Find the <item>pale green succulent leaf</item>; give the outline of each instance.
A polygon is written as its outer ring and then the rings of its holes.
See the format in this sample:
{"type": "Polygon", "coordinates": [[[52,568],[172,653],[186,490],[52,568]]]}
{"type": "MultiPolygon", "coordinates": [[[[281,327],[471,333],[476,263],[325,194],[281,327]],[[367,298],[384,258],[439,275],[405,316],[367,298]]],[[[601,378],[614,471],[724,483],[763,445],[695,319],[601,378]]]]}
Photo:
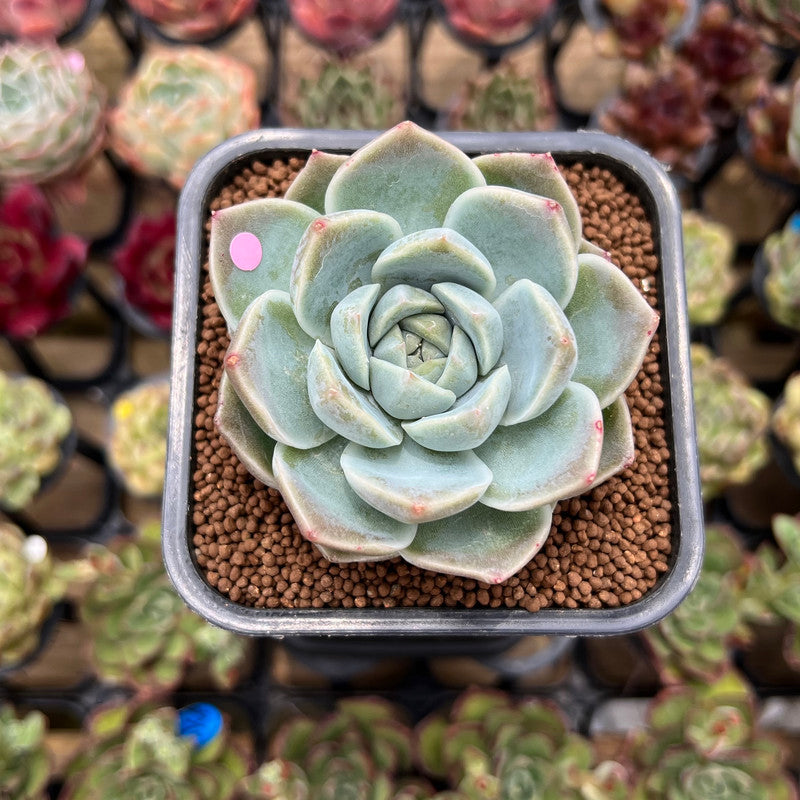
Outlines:
{"type": "Polygon", "coordinates": [[[256,423],[238,396],[226,374],[224,372],[219,385],[217,410],[214,420],[217,427],[223,434],[232,451],[247,469],[249,473],[269,487],[278,488],[272,469],[272,459],[275,443],[256,423]]]}
{"type": "Polygon", "coordinates": [[[405,337],[399,326],[395,324],[383,335],[375,346],[373,352],[374,357],[399,367],[406,368],[407,345],[405,337]]]}
{"type": "Polygon", "coordinates": [[[578,254],[592,254],[606,259],[610,259],[610,255],[607,251],[590,241],[582,238],[578,250],[578,254]]]}
{"type": "Polygon", "coordinates": [[[369,394],[353,385],[342,370],[333,351],[318,340],[309,355],[307,376],[308,394],[312,407],[323,424],[345,438],[371,448],[391,447],[400,444],[403,438],[402,431],[397,423],[386,415],[369,394]]]}
{"type": "Polygon", "coordinates": [[[603,409],[603,443],[595,480],[589,488],[592,488],[604,482],[610,477],[633,463],[635,456],[635,444],[630,413],[625,397],[622,395],[603,409]]]}
{"type": "Polygon", "coordinates": [[[363,389],[369,390],[369,361],[370,351],[367,331],[371,313],[379,294],[380,284],[366,284],[350,293],[336,305],[331,315],[330,321],[332,342],[337,354],[338,360],[351,380],[363,389]]]}
{"type": "Polygon", "coordinates": [[[302,204],[274,198],[265,198],[235,205],[212,213],[209,252],[209,274],[216,301],[231,333],[235,330],[243,313],[253,300],[267,290],[274,289],[288,291],[295,252],[307,228],[318,216],[314,210],[302,204]]]}
{"type": "Polygon", "coordinates": [[[520,570],[541,548],[548,536],[551,528],[552,509],[551,505],[516,513],[506,513],[491,509],[480,502],[459,514],[421,525],[414,540],[400,555],[409,562],[421,568],[461,575],[490,583],[500,583],[520,570]]]}
{"type": "Polygon", "coordinates": [[[579,274],[575,292],[565,311],[576,338],[578,347],[578,360],[572,379],[591,388],[597,396],[602,407],[607,406],[629,386],[639,370],[660,318],[623,272],[610,261],[590,254],[578,256],[579,274]]]}
{"type": "Polygon", "coordinates": [[[506,407],[511,390],[511,380],[507,366],[503,365],[491,373],[466,393],[447,411],[441,414],[424,417],[413,422],[403,422],[402,426],[406,433],[419,444],[428,449],[445,452],[453,452],[473,449],[486,441],[498,425],[506,407]]]}
{"type": "Polygon", "coordinates": [[[302,535],[310,541],[322,545],[330,555],[338,551],[355,552],[374,559],[391,557],[413,540],[417,526],[400,522],[387,516],[362,500],[351,490],[340,465],[342,452],[348,443],[341,438],[337,438],[312,450],[299,450],[279,444],[276,448],[272,466],[280,482],[284,499],[291,511],[302,535]]]}
{"type": "Polygon", "coordinates": [[[317,150],[313,150],[309,156],[304,167],[293,181],[284,195],[284,199],[301,203],[315,210],[320,214],[325,214],[324,204],[327,188],[335,172],[347,159],[346,155],[333,154],[317,150]]]}
{"type": "Polygon", "coordinates": [[[418,376],[434,384],[441,376],[447,363],[445,357],[431,359],[427,361],[423,361],[418,365],[411,367],[411,371],[418,376]]]}
{"type": "Polygon", "coordinates": [[[377,302],[369,321],[369,343],[373,346],[396,324],[406,317],[426,313],[441,313],[444,309],[437,299],[428,292],[407,284],[398,284],[388,289],[377,302]]]}
{"type": "Polygon", "coordinates": [[[442,374],[437,381],[437,385],[445,389],[450,389],[458,398],[475,384],[478,374],[478,363],[474,348],[468,336],[458,325],[454,326],[446,364],[442,374]]]}
{"type": "Polygon", "coordinates": [[[350,209],[373,209],[390,215],[398,221],[405,234],[441,225],[452,202],[467,189],[486,184],[480,171],[462,151],[411,122],[402,122],[360,149],[337,170],[328,188],[325,199],[326,213],[350,209]]]}
{"type": "Polygon", "coordinates": [[[462,284],[445,282],[435,284],[430,290],[443,304],[448,315],[467,335],[474,348],[477,360],[479,374],[484,375],[496,365],[503,347],[503,325],[499,314],[492,304],[483,297],[462,284]]]}
{"type": "Polygon", "coordinates": [[[410,370],[373,357],[370,361],[370,379],[373,397],[386,412],[397,419],[404,420],[416,419],[420,417],[443,412],[452,406],[456,398],[452,391],[440,387],[415,374],[410,370]]]}
{"type": "Polygon", "coordinates": [[[485,444],[475,450],[493,473],[493,480],[480,502],[495,508],[510,511],[531,509],[584,492],[595,481],[602,445],[602,414],[597,398],[591,390],[580,384],[570,382],[566,387],[560,398],[544,413],[532,420],[509,427],[500,426],[485,444]]]}
{"type": "Polygon", "coordinates": [[[518,280],[526,278],[544,287],[562,308],[567,304],[573,292],[577,278],[576,248],[565,213],[560,203],[548,197],[542,197],[504,186],[488,186],[470,190],[456,200],[447,215],[444,225],[465,235],[485,256],[491,264],[497,281],[496,293],[506,290],[518,280]]]}
{"type": "Polygon", "coordinates": [[[423,448],[407,437],[401,446],[380,450],[370,449],[351,443],[345,448],[341,458],[341,467],[351,488],[368,503],[394,519],[410,523],[427,522],[454,514],[474,504],[482,495],[492,478],[491,473],[472,451],[453,453],[434,452],[423,448]]]}
{"type": "Polygon", "coordinates": [[[434,283],[454,281],[486,297],[490,297],[494,293],[496,281],[491,265],[485,256],[462,234],[447,228],[440,227],[421,230],[407,235],[393,243],[378,257],[372,272],[372,279],[390,287],[405,283],[428,291],[434,283]]]}
{"type": "Polygon", "coordinates": [[[349,293],[363,285],[376,282],[369,277],[379,254],[402,235],[397,222],[387,215],[367,210],[352,210],[317,218],[308,228],[297,248],[290,279],[289,292],[298,322],[307,334],[329,345],[333,344],[330,332],[330,317],[337,303],[349,293]]]}
{"type": "Polygon", "coordinates": [[[577,353],[574,335],[565,315],[550,293],[541,286],[528,280],[519,280],[495,300],[494,305],[501,319],[504,339],[499,362],[509,366],[512,386],[511,396],[501,424],[512,425],[532,419],[542,413],[555,402],[572,376],[577,360],[577,353]]]}
{"type": "Polygon", "coordinates": [[[406,317],[399,322],[400,329],[419,337],[420,342],[425,341],[430,343],[440,350],[442,355],[448,351],[452,335],[452,324],[441,314],[422,313],[406,317]]]}
{"type": "Polygon", "coordinates": [[[781,549],[793,566],[800,566],[800,519],[786,514],[778,514],[773,517],[772,523],[774,535],[781,549]]]}
{"type": "Polygon", "coordinates": [[[258,297],[247,309],[232,339],[224,361],[226,373],[237,394],[259,427],[273,439],[301,449],[313,448],[336,435],[319,420],[309,400],[306,373],[308,357],[315,343],[298,325],[287,293],[271,290],[258,297]],[[260,357],[268,352],[269,358],[260,357]]]}

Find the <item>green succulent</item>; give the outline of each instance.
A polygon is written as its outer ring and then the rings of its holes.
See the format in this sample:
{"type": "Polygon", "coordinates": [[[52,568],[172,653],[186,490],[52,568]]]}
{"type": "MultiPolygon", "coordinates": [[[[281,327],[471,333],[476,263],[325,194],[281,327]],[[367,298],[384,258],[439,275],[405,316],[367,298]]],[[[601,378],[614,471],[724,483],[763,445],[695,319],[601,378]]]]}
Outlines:
{"type": "Polygon", "coordinates": [[[777,322],[800,331],[800,211],[790,217],[783,229],[768,236],[763,245],[763,253],[767,268],[767,274],[764,280],[764,293],[770,314],[777,322]]]}
{"type": "Polygon", "coordinates": [[[748,686],[736,673],[728,671],[711,683],[679,685],[665,689],[652,701],[648,710],[648,727],[634,738],[632,757],[641,773],[633,800],[782,800],[794,800],[796,793],[792,779],[783,771],[784,755],[779,745],[756,727],[753,697],[748,686]]]}
{"type": "Polygon", "coordinates": [[[399,555],[416,566],[497,583],[518,571],[539,550],[550,531],[553,506],[558,500],[583,493],[633,461],[632,425],[623,393],[638,371],[659,317],[623,272],[604,257],[584,251],[578,205],[551,156],[514,153],[470,157],[434,135],[405,121],[346,158],[315,153],[283,199],[255,200],[216,212],[211,219],[210,274],[215,296],[231,334],[215,422],[236,454],[255,477],[281,492],[301,531],[331,561],[381,560],[399,555]]]}
{"type": "Polygon", "coordinates": [[[104,97],[86,67],[83,56],[79,52],[61,50],[54,45],[37,45],[21,43],[9,43],[0,47],[0,179],[10,182],[15,181],[46,182],[76,170],[99,148],[104,134],[104,97]]]}
{"type": "Polygon", "coordinates": [[[344,130],[364,130],[383,129],[397,123],[403,117],[403,107],[397,87],[376,73],[376,64],[356,64],[346,61],[325,61],[315,78],[301,78],[291,101],[286,104],[285,112],[290,124],[308,128],[324,128],[344,130]]]}
{"type": "Polygon", "coordinates": [[[718,323],[736,286],[736,279],[732,268],[735,245],[733,236],[729,228],[708,219],[698,212],[685,210],[682,216],[683,246],[688,307],[690,323],[697,325],[712,325],[718,323]]]}
{"type": "Polygon", "coordinates": [[[159,496],[163,489],[166,460],[169,401],[169,381],[165,379],[152,382],[145,382],[121,394],[114,402],[111,408],[112,430],[108,451],[111,462],[121,476],[128,491],[137,496],[159,496]]]}
{"type": "Polygon", "coordinates": [[[199,47],[152,50],[143,57],[134,75],[120,92],[117,107],[111,112],[110,125],[111,145],[116,152],[136,170],[148,176],[163,178],[177,188],[181,188],[196,161],[208,151],[228,138],[257,127],[260,115],[256,94],[256,78],[250,67],[230,57],[199,47]]]}
{"type": "Polygon", "coordinates": [[[46,788],[51,772],[50,758],[45,748],[44,739],[46,728],[46,718],[39,711],[32,711],[19,720],[10,706],[0,705],[0,797],[16,800],[43,800],[47,797],[46,788]]]}
{"type": "Polygon", "coordinates": [[[751,637],[751,631],[744,617],[743,598],[743,576],[744,554],[734,532],[719,526],[707,526],[706,531],[706,547],[703,566],[698,582],[688,596],[674,611],[655,626],[642,632],[657,664],[664,683],[678,683],[690,680],[711,680],[730,666],[730,650],[732,646],[746,643],[751,637]]]}
{"type": "Polygon", "coordinates": [[[411,779],[412,753],[412,731],[400,721],[403,711],[376,696],[341,699],[331,714],[320,720],[297,716],[284,723],[273,736],[269,749],[272,760],[264,764],[241,784],[246,798],[268,800],[401,800],[400,791],[426,791],[427,787],[411,779]]]}
{"type": "Polygon", "coordinates": [[[61,800],[189,800],[230,800],[235,797],[235,785],[247,771],[245,759],[229,744],[227,731],[223,730],[201,747],[192,737],[178,735],[179,713],[170,707],[144,712],[124,706],[102,709],[94,714],[88,723],[90,742],[68,766],[61,800]]]}
{"type": "Polygon", "coordinates": [[[41,479],[55,469],[61,458],[61,445],[72,429],[72,416],[66,405],[56,399],[49,387],[38,379],[26,376],[13,378],[0,371],[0,506],[9,510],[17,510],[25,506],[39,490],[41,479]]]}
{"type": "Polygon", "coordinates": [[[459,800],[612,800],[624,800],[629,796],[630,780],[626,770],[615,762],[597,762],[591,744],[582,737],[569,731],[560,712],[552,705],[538,699],[516,702],[503,692],[471,688],[459,697],[448,714],[436,713],[421,721],[414,730],[415,750],[421,769],[433,777],[447,782],[459,800]]]}
{"type": "Polygon", "coordinates": [[[143,527],[138,539],[121,541],[114,549],[96,548],[92,556],[99,574],[80,604],[80,615],[89,632],[97,673],[102,679],[131,685],[145,692],[156,692],[170,688],[179,682],[189,664],[207,664],[216,682],[223,688],[235,684],[245,655],[244,640],[234,634],[211,626],[187,608],[172,586],[162,565],[160,531],[157,522],[143,527]]]}
{"type": "Polygon", "coordinates": [[[730,485],[746,483],[767,462],[769,453],[766,435],[770,417],[770,401],[764,394],[749,385],[746,379],[725,359],[714,357],[713,353],[703,345],[693,344],[691,350],[694,398],[701,480],[704,498],[708,501],[730,485]]]}
{"type": "Polygon", "coordinates": [[[553,98],[548,83],[543,76],[524,76],[512,66],[501,66],[489,72],[483,73],[466,84],[449,116],[449,128],[456,130],[489,131],[538,131],[552,129],[557,125],[553,98]]]}
{"type": "Polygon", "coordinates": [[[800,372],[792,375],[785,383],[781,402],[776,406],[772,418],[772,429],[775,435],[788,449],[791,455],[795,470],[800,475],[800,372]]]}

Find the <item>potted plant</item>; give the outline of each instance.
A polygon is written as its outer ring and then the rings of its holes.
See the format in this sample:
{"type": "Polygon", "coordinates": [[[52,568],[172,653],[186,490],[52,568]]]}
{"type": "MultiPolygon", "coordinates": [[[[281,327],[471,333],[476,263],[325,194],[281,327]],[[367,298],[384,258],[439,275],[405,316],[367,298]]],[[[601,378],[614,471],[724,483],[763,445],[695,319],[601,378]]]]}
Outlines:
{"type": "MultiPolygon", "coordinates": [[[[669,307],[682,287],[679,232],[676,200],[665,176],[646,155],[626,143],[596,135],[530,134],[504,138],[473,134],[451,134],[446,141],[405,122],[370,145],[368,133],[266,132],[233,140],[204,161],[183,195],[179,217],[178,290],[173,345],[172,413],[166,491],[164,548],[167,567],[179,590],[192,606],[219,624],[249,633],[375,633],[491,633],[617,631],[640,627],[668,612],[695,580],[701,558],[700,518],[688,391],[685,311],[669,307]],[[616,379],[608,381],[603,403],[590,401],[576,415],[577,433],[571,450],[561,438],[560,451],[570,451],[570,467],[554,467],[571,485],[553,485],[534,477],[537,469],[550,470],[540,458],[536,466],[503,436],[513,425],[510,417],[499,434],[487,425],[459,425],[473,410],[472,419],[487,418],[494,424],[505,412],[493,407],[492,399],[505,393],[505,370],[516,370],[516,358],[507,348],[497,369],[492,372],[503,351],[498,323],[514,329],[514,320],[531,317],[547,319],[544,336],[556,346],[572,349],[571,341],[586,341],[584,328],[575,333],[554,322],[566,316],[580,330],[575,311],[582,296],[600,304],[613,317],[622,305],[628,309],[632,321],[616,379]],[[298,313],[306,325],[327,327],[331,309],[347,297],[337,312],[337,328],[380,302],[382,306],[374,312],[373,346],[381,363],[366,362],[366,369],[387,373],[390,379],[377,378],[372,399],[360,403],[361,394],[342,382],[330,346],[298,333],[296,339],[306,354],[275,356],[259,361],[270,374],[259,390],[269,393],[267,416],[277,415],[268,425],[284,441],[275,446],[254,422],[242,401],[253,377],[247,355],[255,345],[250,338],[263,323],[284,317],[277,308],[292,302],[288,295],[264,293],[262,300],[271,310],[248,312],[249,318],[237,325],[245,297],[240,292],[254,276],[258,282],[270,269],[251,275],[265,253],[281,257],[290,265],[301,239],[310,247],[309,272],[292,291],[295,297],[289,325],[298,325],[298,313]],[[495,307],[479,291],[492,295],[498,271],[501,287],[516,285],[514,273],[495,266],[490,278],[484,263],[488,260],[474,244],[460,245],[464,234],[444,232],[444,245],[431,232],[430,213],[444,219],[454,191],[456,196],[472,186],[478,198],[500,195],[529,204],[542,231],[548,230],[546,259],[564,265],[564,270],[538,279],[550,285],[548,308],[563,302],[568,311],[516,315],[516,307],[535,308],[532,299],[509,295],[495,307]],[[369,167],[371,155],[379,154],[376,169],[395,186],[397,199],[431,195],[437,199],[407,203],[394,201],[393,213],[411,230],[420,225],[429,232],[408,238],[394,219],[389,225],[376,211],[365,211],[365,235],[377,237],[366,254],[357,247],[346,259],[326,261],[326,274],[313,281],[305,280],[322,268],[319,255],[331,241],[337,241],[338,220],[350,221],[355,211],[333,218],[321,214],[323,194],[334,172],[339,178],[369,167]],[[406,370],[389,359],[418,355],[427,366],[406,360],[422,372],[435,371],[448,360],[465,365],[460,370],[469,376],[469,349],[461,347],[465,330],[476,364],[469,381],[473,385],[480,370],[486,377],[472,388],[457,387],[466,398],[454,408],[446,427],[414,418],[445,413],[454,403],[456,392],[427,382],[433,389],[407,391],[408,384],[419,385],[413,378],[393,379],[406,370]],[[680,384],[669,387],[672,400],[670,430],[681,432],[667,441],[662,421],[646,422],[636,435],[641,448],[633,467],[627,404],[618,392],[633,379],[647,398],[637,402],[654,413],[664,408],[660,385],[659,359],[670,353],[669,372],[680,384]],[[658,256],[649,259],[644,251],[627,261],[628,272],[638,281],[638,289],[601,255],[605,248],[618,248],[620,239],[642,231],[646,214],[659,230],[658,256]],[[605,179],[634,206],[623,211],[630,226],[620,225],[615,234],[593,212],[592,190],[602,192],[605,179]],[[341,286],[353,264],[366,264],[364,276],[368,276],[377,254],[396,239],[399,243],[385,255],[386,287],[401,286],[390,293],[388,287],[378,302],[375,286],[352,277],[353,298],[341,286]],[[613,573],[625,578],[619,568],[600,569],[617,558],[620,537],[641,550],[638,567],[629,569],[630,580],[614,584],[613,573]],[[356,441],[345,460],[358,456],[346,467],[359,492],[345,491],[345,474],[338,464],[344,445],[366,435],[390,446],[376,457],[356,441]],[[631,484],[605,483],[592,493],[559,505],[553,516],[547,498],[579,493],[622,467],[631,484]],[[398,322],[406,317],[392,301],[408,292],[422,302],[422,319],[403,324],[409,336],[397,338],[398,322]],[[218,256],[212,273],[219,296],[202,274],[203,229],[210,218],[216,233],[210,249],[218,256]],[[424,259],[458,266],[437,268],[438,278],[454,277],[464,283],[414,278],[413,262],[421,246],[424,259]],[[497,514],[485,503],[468,511],[493,482],[493,506],[519,507],[540,501],[545,504],[515,517],[510,509],[497,514]],[[660,341],[674,344],[650,349],[642,371],[638,367],[658,322],[651,303],[665,313],[660,341]],[[666,458],[687,465],[681,470],[687,481],[676,486],[671,502],[666,458]],[[236,206],[231,193],[223,191],[230,184],[240,199],[283,193],[286,199],[236,206]],[[462,321],[449,331],[451,345],[443,339],[436,355],[430,338],[447,338],[447,328],[440,325],[442,306],[450,309],[449,318],[462,321]],[[402,481],[386,493],[378,490],[385,474],[400,471],[415,491],[406,491],[402,481]],[[457,539],[446,554],[449,576],[431,570],[445,563],[436,550],[440,537],[457,539]],[[547,485],[546,494],[530,494],[517,506],[515,476],[523,476],[524,490],[533,492],[533,484],[547,485]],[[332,380],[339,380],[340,391],[356,403],[347,411],[326,402],[338,395],[332,380]],[[610,275],[606,301],[599,302],[595,282],[599,274],[610,275]],[[529,180],[551,199],[507,188],[529,180]],[[622,537],[614,536],[606,511],[623,515],[617,519],[627,533],[622,537]],[[668,575],[638,609],[624,607],[643,598],[663,571],[668,575]],[[482,530],[490,537],[479,545],[480,557],[470,555],[470,542],[482,530]],[[229,335],[220,308],[235,322],[234,345],[228,350],[229,335]],[[414,462],[424,458],[430,479],[420,482],[414,462]],[[622,511],[624,491],[645,506],[622,511]],[[551,149],[567,171],[565,180],[551,156],[529,155],[551,149]],[[261,211],[289,216],[276,225],[273,218],[265,227],[261,211]],[[634,200],[613,173],[619,173],[640,194],[634,200]],[[396,559],[374,564],[376,556],[385,558],[402,550],[408,564],[396,559]],[[657,283],[654,271],[660,260],[670,279],[657,283]],[[584,279],[568,278],[573,262],[582,264],[584,279]],[[559,561],[559,547],[578,554],[577,561],[559,561]],[[279,480],[295,516],[290,513],[274,486],[279,480]],[[650,466],[642,466],[642,458],[654,448],[659,451],[650,466]],[[464,511],[469,514],[437,524],[436,518],[464,511]],[[573,190],[581,201],[587,223],[583,228],[573,190]],[[508,156],[479,155],[475,163],[467,156],[505,150],[508,156]],[[322,390],[308,394],[309,373],[322,390]],[[287,384],[283,377],[292,374],[292,362],[303,366],[287,384]],[[539,554],[533,555],[550,533],[552,517],[555,531],[539,554]],[[394,437],[407,434],[408,444],[397,448],[394,437]],[[353,409],[359,425],[348,427],[347,417],[353,409]],[[311,166],[295,180],[295,176],[305,158],[311,166]],[[215,427],[215,416],[227,433],[223,440],[215,427]],[[622,166],[633,160],[638,165],[636,174],[622,166]],[[331,286],[332,297],[324,299],[317,293],[331,286]],[[314,145],[339,153],[312,153],[314,145]],[[330,439],[329,427],[347,432],[330,439]],[[328,309],[314,322],[314,307],[328,309]],[[402,287],[418,279],[417,292],[402,287]],[[298,459],[294,456],[295,445],[307,453],[298,459]],[[271,449],[279,454],[273,472],[271,449]],[[604,530],[611,536],[602,553],[604,530]],[[450,452],[442,442],[453,436],[450,452]],[[595,432],[587,439],[583,423],[595,432]],[[679,536],[670,543],[668,536],[673,529],[679,536]],[[491,478],[480,465],[490,463],[491,478]],[[409,517],[423,520],[421,525],[407,521],[409,517]],[[505,474],[505,489],[496,476],[505,474]],[[438,446],[431,463],[428,453],[438,446]],[[296,518],[303,535],[291,523],[296,518]],[[676,546],[668,562],[665,554],[676,546]],[[196,356],[190,343],[198,342],[196,356]],[[427,532],[419,539],[417,527],[427,532]],[[602,146],[605,155],[593,155],[602,146]],[[377,414],[374,403],[384,406],[377,414]],[[311,540],[323,549],[312,549],[311,540]],[[441,250],[446,256],[429,255],[441,250]],[[281,607],[296,609],[287,614],[281,607]],[[345,155],[359,150],[352,159],[345,155]],[[338,539],[330,533],[338,528],[338,539]]],[[[357,357],[343,356],[348,371],[358,375],[365,367],[363,344],[369,333],[342,339],[338,330],[337,360],[350,348],[357,357]]],[[[581,388],[566,389],[556,381],[552,385],[552,414],[583,392],[581,388]]],[[[480,225],[467,204],[461,220],[451,217],[448,223],[478,238],[480,225]]],[[[520,320],[516,338],[531,343],[531,333],[520,320]]],[[[631,412],[637,429],[643,413],[634,400],[631,412]]],[[[596,379],[566,367],[575,381],[596,379]]],[[[602,344],[594,359],[599,363],[609,353],[602,344]]],[[[525,223],[516,234],[524,238],[531,229],[525,223]]],[[[363,197],[352,202],[372,206],[376,202],[363,197]]],[[[555,427],[537,424],[530,429],[554,431],[555,427]]],[[[559,450],[540,441],[540,452],[559,450]]],[[[519,361],[527,371],[530,365],[523,351],[519,361]]],[[[491,234],[487,234],[482,248],[491,250],[491,234]]],[[[288,346],[296,335],[286,332],[283,341],[288,346]]],[[[602,197],[613,203],[607,187],[602,197]]],[[[547,365],[564,362],[557,357],[547,365]]],[[[504,260],[495,252],[497,265],[504,260]]],[[[613,324],[607,316],[604,328],[613,324]]]]}

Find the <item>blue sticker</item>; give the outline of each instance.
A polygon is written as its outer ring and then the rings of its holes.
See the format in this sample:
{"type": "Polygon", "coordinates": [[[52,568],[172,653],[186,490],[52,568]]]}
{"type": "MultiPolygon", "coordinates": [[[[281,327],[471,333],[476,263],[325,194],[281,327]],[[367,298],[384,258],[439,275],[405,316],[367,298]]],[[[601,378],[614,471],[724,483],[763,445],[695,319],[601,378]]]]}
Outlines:
{"type": "Polygon", "coordinates": [[[184,737],[192,737],[195,741],[197,747],[202,748],[214,739],[221,731],[223,727],[223,716],[219,709],[213,705],[201,702],[192,704],[178,711],[177,728],[177,735],[184,737]]]}
{"type": "Polygon", "coordinates": [[[800,232],[800,212],[796,212],[790,217],[789,221],[789,225],[792,231],[792,232],[796,233],[800,232]]]}

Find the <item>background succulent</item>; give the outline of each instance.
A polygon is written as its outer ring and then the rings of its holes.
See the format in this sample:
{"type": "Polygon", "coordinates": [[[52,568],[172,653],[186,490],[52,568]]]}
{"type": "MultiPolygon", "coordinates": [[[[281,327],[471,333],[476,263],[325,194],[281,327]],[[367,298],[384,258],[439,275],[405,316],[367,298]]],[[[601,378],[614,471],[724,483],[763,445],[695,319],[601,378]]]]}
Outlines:
{"type": "Polygon", "coordinates": [[[448,127],[454,130],[495,131],[537,131],[555,128],[557,119],[554,102],[548,82],[543,75],[523,75],[512,66],[501,66],[491,71],[479,74],[476,78],[466,83],[449,114],[448,127]]]}
{"type": "Polygon", "coordinates": [[[787,149],[791,114],[791,87],[784,85],[773,85],[764,83],[760,87],[753,101],[747,108],[745,114],[745,122],[749,139],[749,155],[757,165],[767,172],[781,177],[790,182],[800,182],[800,170],[790,157],[787,149]]]}
{"type": "Polygon", "coordinates": [[[764,394],[750,386],[744,376],[724,359],[714,357],[713,353],[703,345],[693,344],[691,350],[694,398],[701,480],[704,499],[709,500],[732,484],[746,483],[768,460],[768,447],[765,434],[769,424],[770,412],[770,401],[764,394]]]}
{"type": "Polygon", "coordinates": [[[15,338],[26,339],[38,334],[68,312],[70,291],[86,263],[87,244],[77,236],[60,233],[56,227],[52,210],[44,194],[35,185],[24,183],[8,187],[0,198],[0,284],[0,332],[15,338]]]}
{"type": "Polygon", "coordinates": [[[28,39],[52,39],[69,30],[78,20],[86,8],[88,0],[8,0],[0,6],[0,34],[28,39]]]}
{"type": "Polygon", "coordinates": [[[682,215],[684,265],[690,323],[697,325],[712,325],[718,323],[736,286],[736,278],[733,271],[733,262],[735,243],[730,229],[707,218],[699,212],[685,211],[682,215]]]}
{"type": "Polygon", "coordinates": [[[160,529],[157,523],[144,526],[137,540],[120,540],[112,549],[96,548],[93,557],[98,576],[80,602],[80,615],[89,632],[97,674],[105,680],[132,685],[147,695],[169,689],[181,679],[190,663],[206,663],[214,680],[221,687],[231,686],[237,680],[245,655],[244,641],[232,633],[213,627],[189,610],[174,590],[166,575],[161,559],[160,529]]]}
{"type": "Polygon", "coordinates": [[[144,17],[160,26],[164,33],[174,38],[189,41],[207,38],[223,32],[243,19],[253,10],[256,0],[228,0],[224,3],[217,0],[127,0],[130,7],[144,17]]]}
{"type": "Polygon", "coordinates": [[[0,705],[0,796],[20,800],[43,800],[47,797],[46,788],[51,772],[50,758],[45,748],[44,741],[46,722],[44,715],[37,711],[32,711],[19,719],[10,705],[0,705]]]}
{"type": "Polygon", "coordinates": [[[560,498],[579,494],[633,461],[633,440],[627,404],[621,394],[637,373],[659,318],[620,269],[600,256],[582,252],[580,211],[551,156],[509,153],[471,158],[413,123],[402,123],[344,160],[323,153],[312,157],[283,200],[253,201],[216,212],[211,223],[210,272],[215,296],[232,334],[217,415],[217,424],[252,475],[281,491],[303,535],[332,561],[377,560],[400,554],[414,565],[494,582],[503,581],[527,563],[549,534],[553,504],[560,498]]]}
{"type": "Polygon", "coordinates": [[[312,78],[301,78],[292,98],[285,103],[284,115],[290,124],[302,127],[354,130],[359,129],[383,129],[395,124],[402,119],[404,111],[400,89],[389,79],[382,75],[380,67],[375,64],[328,60],[322,64],[318,74],[312,78]]]}
{"type": "Polygon", "coordinates": [[[22,43],[8,43],[0,47],[0,178],[4,181],[27,181],[43,183],[75,171],[98,149],[104,137],[104,97],[85,65],[84,57],[78,52],[61,50],[52,45],[47,46],[22,43]]]}
{"type": "Polygon", "coordinates": [[[781,443],[788,449],[791,456],[795,471],[800,475],[800,373],[794,373],[785,383],[781,401],[775,408],[772,419],[772,430],[781,443]]]}
{"type": "Polygon", "coordinates": [[[72,416],[66,405],[58,400],[47,385],[38,379],[25,376],[13,378],[0,371],[0,506],[14,511],[25,506],[39,490],[41,479],[55,469],[62,457],[61,445],[70,433],[72,426],[72,416]]]}
{"type": "Polygon", "coordinates": [[[489,3],[482,0],[442,0],[449,24],[466,39],[485,44],[502,45],[523,37],[538,23],[543,19],[553,5],[552,0],[495,0],[489,3]]]}
{"type": "Polygon", "coordinates": [[[656,56],[659,50],[677,31],[688,12],[689,6],[685,0],[602,0],[602,7],[610,16],[610,28],[600,32],[600,46],[603,51],[635,60],[647,60],[656,56]]]}
{"type": "Polygon", "coordinates": [[[236,782],[245,774],[247,766],[244,757],[230,744],[227,730],[223,728],[207,742],[198,742],[194,735],[180,735],[182,726],[181,713],[171,708],[161,708],[148,711],[127,706],[104,707],[94,713],[88,724],[89,742],[68,766],[62,800],[94,800],[105,797],[123,800],[227,800],[233,799],[236,782]]]}
{"type": "Polygon", "coordinates": [[[763,256],[767,270],[763,285],[764,294],[770,315],[780,323],[794,329],[800,330],[800,212],[792,215],[782,229],[769,235],[763,245],[763,256]]]}
{"type": "Polygon", "coordinates": [[[108,452],[112,464],[121,477],[126,488],[133,494],[139,496],[159,496],[163,488],[166,461],[167,433],[169,418],[169,381],[164,377],[143,382],[124,392],[117,397],[111,407],[111,431],[108,452]]]}
{"type": "Polygon", "coordinates": [[[186,47],[172,50],[157,49],[145,55],[133,76],[120,92],[117,106],[111,113],[111,144],[115,151],[136,170],[146,175],[163,178],[177,188],[181,187],[195,162],[209,150],[227,138],[257,127],[259,119],[255,76],[250,67],[227,56],[197,47],[186,47]]]}
{"type": "Polygon", "coordinates": [[[737,5],[739,9],[747,18],[764,26],[771,32],[779,44],[785,44],[800,41],[800,10],[795,0],[737,0],[737,5]]]}
{"type": "Polygon", "coordinates": [[[792,89],[791,110],[789,130],[787,140],[787,151],[790,157],[796,166],[800,167],[800,80],[797,80],[792,89]]]}

